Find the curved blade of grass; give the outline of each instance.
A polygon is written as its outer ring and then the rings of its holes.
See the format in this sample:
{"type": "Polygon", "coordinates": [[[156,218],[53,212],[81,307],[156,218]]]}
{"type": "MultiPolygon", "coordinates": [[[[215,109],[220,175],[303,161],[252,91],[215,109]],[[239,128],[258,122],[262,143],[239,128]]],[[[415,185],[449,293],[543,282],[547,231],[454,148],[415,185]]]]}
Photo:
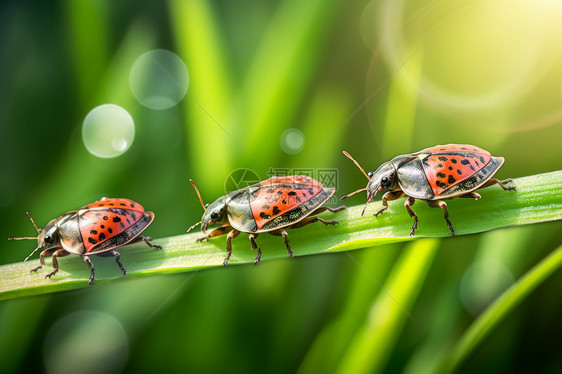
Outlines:
{"type": "Polygon", "coordinates": [[[200,0],[192,1],[171,0],[169,4],[173,35],[177,48],[177,52],[186,63],[191,78],[185,102],[186,149],[189,153],[189,160],[200,160],[210,156],[210,148],[212,148],[212,158],[221,161],[213,164],[213,173],[209,173],[209,164],[205,162],[194,162],[190,165],[200,188],[214,184],[213,176],[226,175],[233,169],[230,154],[247,152],[244,147],[233,123],[228,118],[229,104],[232,100],[231,73],[228,64],[229,60],[217,17],[213,10],[212,3],[200,0]]]}
{"type": "MultiPolygon", "coordinates": [[[[412,220],[405,211],[401,201],[391,202],[389,210],[377,218],[370,215],[380,208],[380,201],[368,206],[365,217],[359,217],[364,205],[354,206],[336,214],[323,214],[324,218],[339,220],[339,225],[326,227],[320,224],[314,224],[299,230],[290,230],[290,240],[296,256],[351,250],[427,237],[450,237],[441,209],[432,209],[424,204],[416,204],[414,208],[420,219],[419,227],[414,238],[409,236],[412,220]]],[[[515,179],[516,192],[507,192],[496,186],[481,190],[482,200],[456,199],[449,203],[450,218],[458,235],[471,234],[508,226],[537,223],[562,219],[562,171],[548,173],[515,179]]],[[[173,273],[221,266],[225,255],[225,238],[215,238],[207,242],[195,242],[202,233],[193,233],[160,239],[153,241],[163,246],[164,250],[159,251],[149,248],[142,242],[120,248],[121,260],[131,277],[153,274],[173,273]]],[[[89,269],[77,255],[59,259],[61,270],[51,279],[44,279],[45,274],[51,271],[49,265],[37,273],[30,273],[31,269],[37,266],[37,260],[0,266],[0,300],[11,298],[87,287],[89,269]]],[[[288,257],[281,238],[262,234],[257,241],[263,250],[263,260],[288,257]]],[[[250,249],[249,242],[242,236],[233,241],[233,253],[229,265],[253,263],[256,253],[250,249]]],[[[122,278],[112,258],[93,258],[96,269],[96,283],[122,278]]],[[[26,242],[4,244],[14,251],[19,244],[23,257],[35,247],[34,243],[26,242]]]]}
{"type": "Polygon", "coordinates": [[[455,372],[456,369],[479,345],[508,314],[536,288],[545,280],[557,270],[562,267],[562,246],[560,246],[527,273],[517,282],[499,297],[468,329],[454,348],[444,364],[441,372],[446,373],[455,372]]]}
{"type": "Polygon", "coordinates": [[[439,239],[425,239],[409,245],[395,265],[384,287],[385,293],[380,293],[371,306],[370,312],[363,326],[358,330],[336,372],[341,373],[373,373],[382,371],[404,324],[407,319],[411,317],[408,311],[413,305],[425,278],[439,245],[439,239]]]}

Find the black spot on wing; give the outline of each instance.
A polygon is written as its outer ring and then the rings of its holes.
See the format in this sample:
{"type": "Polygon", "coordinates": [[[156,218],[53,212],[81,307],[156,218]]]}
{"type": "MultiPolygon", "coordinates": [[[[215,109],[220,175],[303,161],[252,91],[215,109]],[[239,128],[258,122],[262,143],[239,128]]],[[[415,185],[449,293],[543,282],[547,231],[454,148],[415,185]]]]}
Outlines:
{"type": "Polygon", "coordinates": [[[121,218],[117,216],[113,218],[113,222],[118,223],[116,222],[121,222],[121,218]]]}
{"type": "Polygon", "coordinates": [[[281,210],[276,206],[274,206],[272,211],[273,215],[277,215],[280,214],[281,210]]]}
{"type": "Polygon", "coordinates": [[[97,231],[95,230],[91,230],[90,233],[92,235],[97,235],[97,231]]]}
{"type": "Polygon", "coordinates": [[[102,241],[106,239],[106,235],[104,233],[100,233],[99,236],[99,241],[102,241]]]}
{"type": "Polygon", "coordinates": [[[444,156],[440,156],[437,158],[441,161],[447,161],[448,159],[448,158],[444,156]]]}
{"type": "Polygon", "coordinates": [[[461,159],[461,164],[464,165],[468,165],[470,163],[469,160],[465,159],[463,159],[462,161],[461,159]]]}
{"type": "Polygon", "coordinates": [[[440,172],[438,174],[437,172],[437,177],[441,178],[445,178],[446,176],[446,175],[440,172]]]}
{"type": "Polygon", "coordinates": [[[266,220],[270,218],[271,216],[265,213],[266,212],[261,212],[260,215],[261,218],[266,220]]]}
{"type": "Polygon", "coordinates": [[[457,169],[457,173],[460,175],[462,175],[462,173],[460,169],[457,169]]]}
{"type": "Polygon", "coordinates": [[[88,241],[92,244],[97,244],[97,242],[94,238],[90,237],[88,237],[88,241]]]}
{"type": "Polygon", "coordinates": [[[456,179],[451,175],[449,175],[448,179],[448,183],[451,184],[455,183],[456,181],[456,179]]]}

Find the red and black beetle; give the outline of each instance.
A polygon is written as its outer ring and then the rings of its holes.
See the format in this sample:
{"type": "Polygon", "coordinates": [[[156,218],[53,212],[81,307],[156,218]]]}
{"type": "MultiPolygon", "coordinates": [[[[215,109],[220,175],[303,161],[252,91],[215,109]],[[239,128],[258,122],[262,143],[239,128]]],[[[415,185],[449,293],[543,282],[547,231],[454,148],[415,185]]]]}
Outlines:
{"type": "Polygon", "coordinates": [[[227,256],[222,264],[226,266],[231,256],[232,249],[230,241],[242,232],[248,233],[252,248],[259,250],[254,264],[258,264],[261,257],[261,250],[256,243],[255,239],[261,232],[284,237],[286,248],[291,258],[293,254],[285,228],[298,228],[318,221],[326,225],[334,225],[339,222],[332,220],[328,221],[314,216],[324,211],[336,212],[346,208],[343,206],[333,209],[322,205],[334,194],[335,188],[324,187],[321,183],[310,177],[296,175],[294,176],[274,177],[247,187],[233,191],[219,198],[210,205],[205,206],[194,182],[190,181],[196,191],[205,212],[201,221],[190,227],[188,232],[200,223],[203,233],[209,224],[219,224],[220,226],[204,237],[197,239],[197,241],[207,240],[216,236],[227,234],[227,256]]]}
{"type": "Polygon", "coordinates": [[[139,241],[144,241],[151,247],[161,250],[161,246],[150,243],[151,238],[140,236],[141,232],[148,227],[154,218],[154,213],[150,211],[145,211],[141,205],[129,199],[105,198],[76,210],[65,213],[57,218],[50,221],[44,229],[39,229],[29,214],[28,215],[38,233],[38,237],[10,238],[10,240],[31,239],[38,239],[38,246],[25,260],[29,259],[39,247],[43,249],[40,255],[40,266],[31,270],[35,272],[45,265],[44,257],[52,255],[54,271],[45,276],[50,278],[59,271],[57,258],[73,254],[80,255],[91,269],[89,284],[93,284],[95,277],[94,267],[88,256],[93,254],[105,257],[114,257],[123,275],[128,275],[120,260],[120,254],[114,249],[126,244],[139,241]]]}
{"type": "Polygon", "coordinates": [[[377,216],[388,209],[388,201],[397,199],[405,195],[409,197],[404,204],[408,214],[415,220],[409,235],[413,236],[417,227],[418,219],[411,207],[417,198],[423,200],[431,207],[441,207],[444,211],[444,216],[452,236],[456,234],[448,218],[447,203],[443,200],[458,197],[480,199],[481,197],[475,190],[497,184],[505,190],[514,191],[516,186],[505,186],[512,179],[499,180],[492,177],[504,162],[504,158],[491,156],[489,152],[473,145],[449,144],[431,147],[415,153],[397,156],[390,161],[383,164],[374,172],[366,173],[356,160],[344,151],[345,156],[352,160],[369,180],[367,187],[360,189],[341,198],[342,200],[360,191],[367,190],[367,202],[363,210],[362,216],[368,203],[372,201],[377,193],[384,190],[390,190],[382,198],[383,207],[373,215],[377,216]]]}

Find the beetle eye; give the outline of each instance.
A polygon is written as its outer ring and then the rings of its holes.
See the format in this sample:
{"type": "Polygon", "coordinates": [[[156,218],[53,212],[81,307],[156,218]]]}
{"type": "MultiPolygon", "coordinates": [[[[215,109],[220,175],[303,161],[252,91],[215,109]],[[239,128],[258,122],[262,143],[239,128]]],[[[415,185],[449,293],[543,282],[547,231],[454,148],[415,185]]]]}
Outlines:
{"type": "Polygon", "coordinates": [[[381,186],[386,188],[387,187],[390,185],[390,178],[386,176],[381,179],[381,186]]]}
{"type": "Polygon", "coordinates": [[[53,238],[50,235],[46,235],[44,238],[44,242],[49,244],[53,242],[53,238]]]}
{"type": "Polygon", "coordinates": [[[367,175],[368,175],[369,179],[370,178],[373,176],[374,172],[373,171],[369,171],[367,175]]]}
{"type": "Polygon", "coordinates": [[[214,220],[218,218],[218,213],[214,212],[211,214],[211,219],[214,220]]]}

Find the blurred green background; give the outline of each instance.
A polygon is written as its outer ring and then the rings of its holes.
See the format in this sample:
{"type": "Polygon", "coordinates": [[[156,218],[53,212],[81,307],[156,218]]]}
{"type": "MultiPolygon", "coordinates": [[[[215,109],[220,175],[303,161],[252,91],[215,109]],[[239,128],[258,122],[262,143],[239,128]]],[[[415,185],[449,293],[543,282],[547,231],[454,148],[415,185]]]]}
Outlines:
{"type": "MultiPolygon", "coordinates": [[[[0,179],[1,237],[33,235],[33,228],[23,212],[29,211],[40,227],[59,214],[106,196],[132,198],[157,214],[147,233],[156,238],[182,234],[203,212],[187,179],[195,179],[206,203],[223,194],[229,173],[238,168],[249,168],[265,179],[270,168],[338,168],[338,196],[364,186],[365,178],[340,152],[347,149],[369,171],[396,155],[446,143],[473,143],[507,159],[498,177],[517,177],[562,169],[562,2],[553,0],[472,1],[418,0],[201,1],[65,1],[4,1],[0,6],[0,155],[2,174],[0,179]],[[104,104],[116,104],[129,113],[134,125],[134,140],[110,131],[95,139],[84,139],[82,129],[87,114],[104,104]],[[138,58],[153,50],[165,69],[152,69],[138,58]],[[112,158],[98,157],[84,145],[88,142],[118,155],[112,158]]],[[[500,294],[561,243],[559,222],[436,241],[387,246],[345,253],[267,261],[267,247],[260,267],[236,266],[191,273],[102,282],[85,290],[0,302],[0,360],[3,372],[95,373],[142,372],[384,372],[435,373],[472,322],[500,294]]],[[[558,271],[510,313],[459,367],[459,372],[562,372],[561,275],[558,271]]],[[[1,264],[23,261],[35,242],[4,242],[0,256],[1,264]]],[[[95,258],[95,266],[116,268],[112,259],[95,258]]],[[[242,235],[234,250],[250,250],[242,235]]],[[[406,214],[398,201],[392,214],[406,214]]],[[[127,267],[127,251],[121,251],[123,264],[127,267]]],[[[454,201],[448,204],[454,223],[454,201]]],[[[365,202],[356,196],[349,204],[365,202]]]]}

